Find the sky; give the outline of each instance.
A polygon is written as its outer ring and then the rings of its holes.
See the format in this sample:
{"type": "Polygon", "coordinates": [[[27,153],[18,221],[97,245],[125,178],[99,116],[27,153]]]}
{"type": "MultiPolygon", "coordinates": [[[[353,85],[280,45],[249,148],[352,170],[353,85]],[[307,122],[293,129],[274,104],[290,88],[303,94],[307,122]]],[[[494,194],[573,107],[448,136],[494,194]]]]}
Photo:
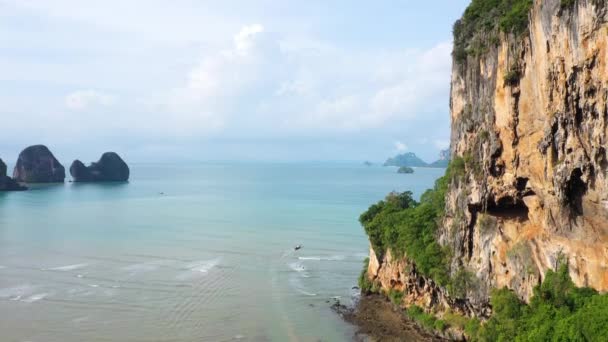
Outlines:
{"type": "Polygon", "coordinates": [[[117,151],[128,162],[155,162],[229,160],[298,161],[325,160],[362,160],[381,161],[400,152],[414,152],[430,162],[449,144],[449,100],[452,24],[463,12],[469,0],[410,1],[244,0],[205,1],[201,0],[0,0],[0,152],[0,158],[12,164],[23,147],[45,143],[65,165],[77,158],[85,162],[96,160],[105,151],[117,151]]]}

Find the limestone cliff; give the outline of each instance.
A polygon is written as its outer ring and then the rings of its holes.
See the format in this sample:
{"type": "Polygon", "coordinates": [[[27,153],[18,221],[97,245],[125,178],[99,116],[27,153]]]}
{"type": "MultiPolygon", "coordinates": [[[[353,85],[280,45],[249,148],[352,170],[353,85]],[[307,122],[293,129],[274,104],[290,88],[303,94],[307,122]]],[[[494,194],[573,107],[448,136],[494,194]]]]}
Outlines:
{"type": "Polygon", "coordinates": [[[47,183],[64,182],[65,176],[65,170],[63,166],[54,156],[50,150],[45,145],[34,145],[26,148],[20,153],[13,172],[13,177],[17,182],[32,183],[47,183]]]}
{"type": "Polygon", "coordinates": [[[0,158],[0,191],[18,191],[27,190],[27,188],[17,182],[13,179],[7,175],[7,165],[0,158]]]}
{"type": "Polygon", "coordinates": [[[75,160],[70,167],[70,173],[72,176],[74,182],[121,182],[128,181],[130,173],[130,170],[128,166],[118,154],[114,152],[105,152],[97,162],[91,163],[91,165],[87,167],[79,160],[75,160]]]}
{"type": "Polygon", "coordinates": [[[388,252],[379,261],[372,250],[368,272],[370,279],[381,283],[383,289],[405,289],[404,303],[416,303],[427,308],[455,308],[468,315],[487,316],[489,289],[507,286],[525,300],[530,299],[533,287],[541,282],[546,270],[555,267],[558,258],[566,258],[570,266],[570,275],[577,285],[608,291],[608,159],[607,151],[608,113],[608,2],[604,0],[534,0],[528,14],[528,27],[521,33],[500,33],[485,39],[490,43],[473,53],[459,56],[456,50],[451,80],[451,157],[465,162],[465,173],[450,182],[446,197],[446,211],[439,228],[438,241],[451,251],[451,273],[463,268],[475,275],[475,281],[458,299],[426,278],[407,270],[408,259],[393,260],[388,252]]]}

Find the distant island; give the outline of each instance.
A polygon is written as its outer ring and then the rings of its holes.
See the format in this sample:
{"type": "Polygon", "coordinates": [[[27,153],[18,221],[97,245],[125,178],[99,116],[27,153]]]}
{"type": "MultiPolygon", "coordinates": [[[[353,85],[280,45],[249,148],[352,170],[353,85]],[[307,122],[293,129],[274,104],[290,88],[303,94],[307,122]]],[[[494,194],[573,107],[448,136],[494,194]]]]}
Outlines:
{"type": "MultiPolygon", "coordinates": [[[[65,168],[55,157],[51,151],[44,145],[33,145],[24,149],[19,155],[14,169],[12,178],[7,175],[7,166],[0,158],[0,191],[19,191],[28,189],[26,184],[45,183],[63,183],[65,179],[65,168]]],[[[130,172],[128,166],[116,152],[106,152],[101,157],[99,161],[93,163],[89,166],[85,166],[81,161],[75,160],[70,168],[70,172],[74,182],[105,182],[109,181],[120,182],[128,181],[130,172]]]]}
{"type": "Polygon", "coordinates": [[[401,167],[400,166],[397,172],[401,174],[412,174],[414,173],[414,169],[410,167],[404,166],[401,167]]]}
{"type": "Polygon", "coordinates": [[[374,164],[369,161],[365,161],[363,164],[366,166],[371,166],[374,164]]]}
{"type": "Polygon", "coordinates": [[[442,150],[439,155],[439,159],[430,164],[429,163],[429,167],[440,168],[447,168],[448,165],[450,161],[450,151],[451,150],[447,149],[446,150],[442,150]]]}
{"type": "Polygon", "coordinates": [[[421,167],[442,168],[446,168],[450,160],[449,156],[450,156],[449,150],[446,149],[441,151],[439,155],[439,159],[431,163],[428,163],[418,157],[415,153],[411,152],[400,154],[392,158],[388,158],[384,164],[384,166],[409,167],[421,167]]]}

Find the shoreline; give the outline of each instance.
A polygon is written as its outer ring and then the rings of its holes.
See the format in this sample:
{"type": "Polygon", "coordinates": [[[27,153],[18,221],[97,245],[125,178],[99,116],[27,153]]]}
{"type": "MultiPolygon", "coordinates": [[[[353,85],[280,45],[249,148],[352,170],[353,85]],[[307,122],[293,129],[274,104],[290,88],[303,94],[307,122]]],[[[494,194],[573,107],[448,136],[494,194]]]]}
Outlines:
{"type": "Polygon", "coordinates": [[[342,319],[356,327],[356,332],[354,336],[354,341],[409,341],[432,342],[446,341],[446,340],[422,330],[419,326],[391,303],[386,297],[376,294],[361,295],[360,299],[355,303],[353,307],[348,307],[338,302],[332,305],[332,308],[342,319]]]}

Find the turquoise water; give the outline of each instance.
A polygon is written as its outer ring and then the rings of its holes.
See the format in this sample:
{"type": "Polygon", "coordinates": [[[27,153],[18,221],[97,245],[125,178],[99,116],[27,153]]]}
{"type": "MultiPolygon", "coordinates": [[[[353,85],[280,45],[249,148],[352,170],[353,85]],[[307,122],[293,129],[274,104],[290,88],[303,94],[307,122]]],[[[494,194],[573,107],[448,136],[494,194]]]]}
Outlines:
{"type": "Polygon", "coordinates": [[[362,263],[368,252],[368,242],[357,220],[360,213],[392,190],[412,190],[418,196],[443,173],[443,169],[417,169],[414,175],[397,174],[394,168],[368,167],[354,163],[203,163],[186,165],[158,164],[131,164],[131,182],[123,184],[66,184],[39,186],[27,192],[0,193],[0,330],[3,341],[345,341],[352,339],[353,329],[330,310],[327,302],[338,296],[344,303],[352,298],[362,263]],[[295,253],[291,247],[301,243],[305,248],[295,253]]]}

